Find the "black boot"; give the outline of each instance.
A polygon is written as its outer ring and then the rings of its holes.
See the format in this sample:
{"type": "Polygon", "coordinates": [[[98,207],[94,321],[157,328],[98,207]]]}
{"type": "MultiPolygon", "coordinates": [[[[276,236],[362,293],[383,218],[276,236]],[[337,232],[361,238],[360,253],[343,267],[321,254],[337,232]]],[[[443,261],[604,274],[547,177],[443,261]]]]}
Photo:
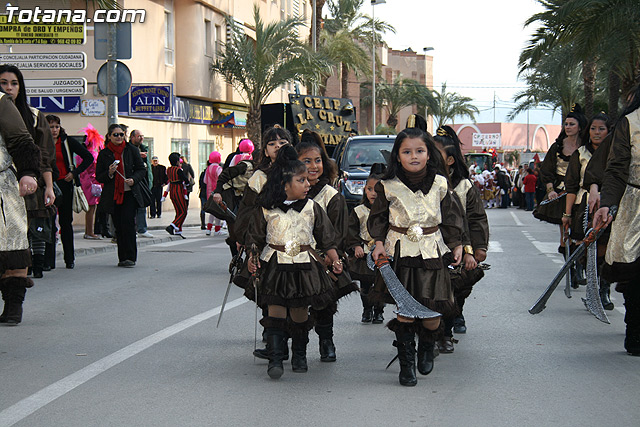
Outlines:
{"type": "Polygon", "coordinates": [[[454,319],[453,328],[453,332],[459,334],[463,334],[467,332],[466,324],[464,316],[461,313],[460,315],[455,317],[454,319]]]}
{"type": "Polygon", "coordinates": [[[32,261],[33,263],[32,268],[32,272],[33,278],[42,278],[43,276],[44,264],[45,258],[44,254],[36,254],[32,255],[32,261]]]}
{"type": "Polygon", "coordinates": [[[333,340],[333,316],[337,310],[337,305],[335,303],[326,308],[318,311],[312,309],[312,314],[315,318],[316,325],[315,330],[319,338],[319,348],[321,360],[323,362],[336,362],[336,352],[333,340]]]}
{"type": "Polygon", "coordinates": [[[384,322],[384,318],[383,314],[384,306],[379,306],[381,307],[374,307],[373,314],[373,318],[372,323],[375,324],[381,324],[384,322]]]}
{"type": "Polygon", "coordinates": [[[435,330],[431,330],[424,328],[421,324],[416,324],[419,341],[418,348],[418,371],[423,375],[427,375],[432,372],[434,365],[435,353],[434,355],[435,342],[443,338],[444,327],[442,321],[439,328],[435,330]]]}
{"type": "Polygon", "coordinates": [[[5,323],[9,325],[16,325],[22,322],[23,304],[26,293],[26,288],[34,286],[30,278],[22,277],[8,277],[0,280],[1,284],[0,287],[2,290],[2,297],[5,302],[3,313],[0,317],[0,323],[5,323]]]}
{"type": "Polygon", "coordinates": [[[264,324],[267,335],[267,346],[269,361],[267,372],[270,378],[277,379],[281,377],[284,371],[283,364],[284,353],[283,349],[285,341],[285,336],[286,320],[282,319],[267,317],[269,318],[263,319],[265,322],[264,324]]]}
{"type": "Polygon", "coordinates": [[[364,323],[371,323],[373,319],[373,310],[372,306],[369,302],[368,293],[361,291],[360,295],[363,307],[363,310],[361,322],[364,323]]]}
{"type": "Polygon", "coordinates": [[[625,302],[624,303],[626,311],[624,320],[626,324],[626,332],[624,344],[625,348],[629,354],[636,356],[640,356],[640,290],[637,283],[627,283],[624,295],[625,302]]]}
{"type": "Polygon", "coordinates": [[[306,356],[307,345],[309,341],[308,333],[311,328],[311,324],[309,320],[302,323],[289,322],[289,333],[292,339],[291,351],[292,355],[291,362],[292,372],[302,373],[307,372],[308,366],[306,356]]]}
{"type": "MultiPolygon", "coordinates": [[[[255,349],[252,354],[257,358],[261,359],[268,360],[268,350],[266,346],[262,349],[255,349]]],[[[287,342],[289,337],[288,334],[285,334],[285,341],[283,349],[284,353],[284,357],[283,360],[288,360],[289,358],[288,344],[287,342]]],[[[265,308],[263,311],[263,317],[260,322],[264,326],[265,321],[268,317],[268,313],[265,308]]],[[[267,333],[266,326],[263,330],[262,337],[263,342],[267,343],[267,333]]]]}
{"type": "Polygon", "coordinates": [[[414,386],[417,384],[416,369],[415,327],[414,323],[406,323],[400,322],[395,318],[388,323],[387,327],[396,334],[396,340],[392,343],[397,349],[397,354],[400,366],[399,381],[402,386],[414,386]]]}
{"type": "Polygon", "coordinates": [[[200,212],[201,226],[201,230],[206,230],[205,215],[206,214],[202,211],[200,212]]]}
{"type": "Polygon", "coordinates": [[[602,304],[605,310],[614,310],[614,303],[610,299],[610,284],[601,278],[599,293],[602,304]]]}

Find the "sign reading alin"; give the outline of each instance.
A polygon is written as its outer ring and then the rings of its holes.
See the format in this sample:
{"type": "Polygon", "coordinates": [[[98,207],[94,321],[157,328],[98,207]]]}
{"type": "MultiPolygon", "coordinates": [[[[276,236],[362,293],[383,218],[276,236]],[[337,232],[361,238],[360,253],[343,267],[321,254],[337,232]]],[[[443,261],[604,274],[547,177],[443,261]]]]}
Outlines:
{"type": "Polygon", "coordinates": [[[85,27],[83,23],[76,23],[66,22],[51,24],[53,23],[19,23],[15,16],[12,22],[8,22],[8,15],[0,15],[0,44],[49,44],[72,45],[79,45],[85,43],[85,27]]]}
{"type": "Polygon", "coordinates": [[[316,132],[322,137],[325,144],[335,146],[344,139],[357,132],[356,116],[354,107],[350,99],[325,97],[305,95],[289,94],[289,100],[295,125],[299,132],[308,129],[316,132]]]}
{"type": "Polygon", "coordinates": [[[130,114],[134,115],[138,114],[147,115],[159,115],[166,116],[171,115],[172,97],[172,85],[132,85],[130,91],[130,114]]]}

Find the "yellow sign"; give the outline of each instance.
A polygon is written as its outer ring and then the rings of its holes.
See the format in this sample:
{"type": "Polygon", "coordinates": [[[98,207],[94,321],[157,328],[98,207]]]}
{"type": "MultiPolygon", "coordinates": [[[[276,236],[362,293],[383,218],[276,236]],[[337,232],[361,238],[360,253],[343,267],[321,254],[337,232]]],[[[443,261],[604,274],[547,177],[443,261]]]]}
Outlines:
{"type": "Polygon", "coordinates": [[[85,43],[85,28],[84,24],[63,22],[54,24],[48,23],[19,23],[14,16],[13,22],[8,22],[8,15],[0,15],[0,44],[45,44],[68,45],[79,45],[85,43]]]}

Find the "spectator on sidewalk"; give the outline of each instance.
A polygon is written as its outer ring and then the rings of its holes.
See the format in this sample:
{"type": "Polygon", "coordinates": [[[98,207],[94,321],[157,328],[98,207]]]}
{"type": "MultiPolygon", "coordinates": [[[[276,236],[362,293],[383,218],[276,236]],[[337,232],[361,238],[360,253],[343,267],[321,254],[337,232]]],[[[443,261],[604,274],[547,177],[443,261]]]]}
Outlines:
{"type": "Polygon", "coordinates": [[[168,183],[168,179],[165,166],[160,164],[157,156],[153,156],[151,169],[152,171],[152,187],[151,189],[153,197],[150,207],[150,218],[161,218],[162,210],[162,195],[164,186],[168,183]]]}
{"type": "Polygon", "coordinates": [[[109,126],[107,136],[108,142],[105,148],[98,155],[96,166],[96,177],[98,181],[104,184],[103,191],[100,201],[100,207],[104,210],[111,213],[115,227],[119,261],[118,266],[123,267],[131,267],[135,266],[137,259],[136,230],[135,219],[138,207],[144,205],[140,187],[146,175],[146,170],[138,149],[132,145],[125,142],[124,131],[120,125],[113,124],[109,126]]]}
{"type": "MultiPolygon", "coordinates": [[[[94,233],[94,218],[97,206],[99,202],[102,189],[102,185],[96,180],[95,175],[96,160],[99,152],[104,148],[104,138],[90,123],[86,128],[82,129],[86,136],[84,145],[94,158],[93,163],[83,172],[79,176],[81,185],[89,206],[89,208],[85,215],[85,230],[84,239],[97,240],[102,239],[94,233]]],[[[78,156],[76,156],[76,163],[82,159],[78,156]]]]}
{"type": "MultiPolygon", "coordinates": [[[[132,130],[130,134],[130,143],[135,147],[139,149],[141,157],[146,169],[148,170],[148,163],[147,159],[148,151],[148,147],[143,144],[144,136],[140,130],[132,130]]],[[[146,214],[146,207],[137,207],[136,219],[137,235],[140,237],[151,238],[155,237],[147,230],[146,214]]],[[[150,188],[149,183],[148,174],[145,174],[144,178],[140,183],[140,185],[145,185],[150,188]]]]}
{"type": "Polygon", "coordinates": [[[530,167],[527,171],[528,173],[523,179],[524,187],[525,189],[526,211],[533,211],[534,205],[534,199],[536,188],[537,178],[533,171],[530,167]]]}

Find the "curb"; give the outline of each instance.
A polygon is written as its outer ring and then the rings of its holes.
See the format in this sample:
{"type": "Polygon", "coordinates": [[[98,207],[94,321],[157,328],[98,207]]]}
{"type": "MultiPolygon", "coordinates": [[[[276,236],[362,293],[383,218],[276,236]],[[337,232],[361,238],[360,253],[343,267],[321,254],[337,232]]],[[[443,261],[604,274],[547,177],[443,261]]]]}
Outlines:
{"type": "MultiPolygon", "coordinates": [[[[75,248],[74,253],[76,257],[103,253],[114,252],[117,250],[117,244],[109,243],[108,245],[86,248],[75,248]]],[[[150,245],[168,242],[183,239],[179,236],[167,236],[165,237],[156,237],[151,239],[137,240],[136,245],[138,248],[150,245]]],[[[56,251],[56,261],[60,260],[64,260],[64,252],[61,248],[56,251]]]]}

